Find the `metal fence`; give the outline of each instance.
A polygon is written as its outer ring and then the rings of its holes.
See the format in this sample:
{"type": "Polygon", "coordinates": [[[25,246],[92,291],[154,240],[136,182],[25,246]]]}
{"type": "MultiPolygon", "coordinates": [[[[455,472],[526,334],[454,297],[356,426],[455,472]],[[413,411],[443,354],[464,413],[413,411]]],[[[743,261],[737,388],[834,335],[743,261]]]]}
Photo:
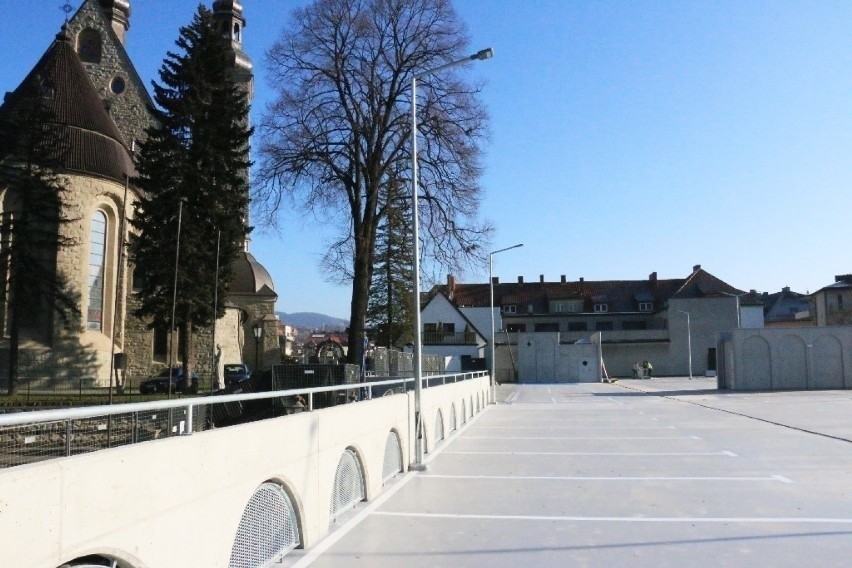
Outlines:
{"type": "MultiPolygon", "coordinates": [[[[54,458],[71,456],[103,449],[192,433],[342,404],[346,404],[388,394],[403,392],[414,389],[414,379],[371,377],[366,381],[315,387],[260,392],[201,396],[167,400],[61,409],[14,412],[0,415],[0,469],[54,458]]],[[[483,371],[459,374],[423,377],[423,388],[482,377],[483,371]]]]}

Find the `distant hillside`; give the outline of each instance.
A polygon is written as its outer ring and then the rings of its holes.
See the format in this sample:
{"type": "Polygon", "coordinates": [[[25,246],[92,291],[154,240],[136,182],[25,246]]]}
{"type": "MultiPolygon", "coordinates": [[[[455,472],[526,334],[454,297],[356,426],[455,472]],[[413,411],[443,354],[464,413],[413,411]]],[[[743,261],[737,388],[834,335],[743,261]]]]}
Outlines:
{"type": "Polygon", "coordinates": [[[291,313],[275,312],[281,321],[298,329],[320,330],[331,331],[345,330],[348,325],[348,320],[317,313],[307,312],[291,313]]]}

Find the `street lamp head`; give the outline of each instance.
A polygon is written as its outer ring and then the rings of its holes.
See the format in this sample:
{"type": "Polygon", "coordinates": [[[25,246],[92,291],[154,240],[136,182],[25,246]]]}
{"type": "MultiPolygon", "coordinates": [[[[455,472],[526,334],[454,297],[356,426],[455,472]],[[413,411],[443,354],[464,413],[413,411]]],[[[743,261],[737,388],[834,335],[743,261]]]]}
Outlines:
{"type": "Polygon", "coordinates": [[[469,57],[472,60],[484,60],[489,59],[493,57],[493,52],[492,48],[488,48],[481,50],[469,57]]]}
{"type": "Polygon", "coordinates": [[[262,337],[263,327],[259,324],[254,324],[253,329],[254,337],[258,340],[262,337]]]}

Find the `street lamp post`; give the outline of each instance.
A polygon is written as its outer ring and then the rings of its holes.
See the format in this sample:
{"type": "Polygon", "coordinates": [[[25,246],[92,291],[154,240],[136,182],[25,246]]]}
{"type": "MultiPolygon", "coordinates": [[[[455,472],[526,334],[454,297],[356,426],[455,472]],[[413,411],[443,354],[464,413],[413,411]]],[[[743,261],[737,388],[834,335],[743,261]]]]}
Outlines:
{"type": "Polygon", "coordinates": [[[179,207],[177,223],[176,238],[175,265],[174,274],[173,289],[172,308],[169,335],[169,350],[168,365],[169,371],[168,392],[167,397],[170,398],[172,390],[172,380],[175,374],[173,368],[173,354],[175,346],[174,335],[176,304],[178,277],[180,241],[182,218],[182,210],[186,199],[182,197],[179,201],[179,207]]]}
{"type": "Polygon", "coordinates": [[[693,377],[692,358],[691,341],[691,337],[690,316],[689,312],[682,310],[677,310],[680,312],[685,314],[687,319],[688,345],[688,354],[689,376],[690,381],[693,377]]]}
{"type": "Polygon", "coordinates": [[[516,244],[516,245],[498,250],[489,253],[489,270],[490,308],[491,330],[490,346],[491,358],[490,380],[492,395],[492,403],[496,403],[496,348],[496,336],[494,310],[494,296],[493,273],[493,256],[498,253],[518,248],[523,246],[523,244],[516,244]]]}
{"type": "Polygon", "coordinates": [[[420,303],[420,268],[418,194],[417,133],[417,108],[416,91],[417,79],[423,77],[444,71],[454,67],[466,64],[472,61],[490,59],[493,55],[493,51],[489,48],[479,51],[472,55],[414,75],[411,80],[412,183],[412,197],[414,292],[413,304],[415,313],[414,322],[414,368],[415,390],[415,463],[412,469],[424,470],[423,461],[422,426],[421,419],[422,361],[422,349],[420,303]]]}
{"type": "Polygon", "coordinates": [[[263,328],[261,324],[257,323],[253,325],[253,332],[255,339],[255,357],[254,366],[256,371],[260,371],[259,364],[259,345],[263,332],[263,328]]]}

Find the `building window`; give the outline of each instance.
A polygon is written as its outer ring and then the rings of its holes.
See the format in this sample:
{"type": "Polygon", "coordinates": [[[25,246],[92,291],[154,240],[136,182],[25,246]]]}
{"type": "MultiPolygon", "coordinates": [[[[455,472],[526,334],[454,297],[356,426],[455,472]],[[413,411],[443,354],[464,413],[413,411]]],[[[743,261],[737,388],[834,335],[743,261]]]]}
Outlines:
{"type": "Polygon", "coordinates": [[[442,331],[445,333],[455,333],[455,323],[443,323],[442,326],[442,331]]]}
{"type": "Polygon", "coordinates": [[[512,324],[507,324],[506,331],[512,333],[521,333],[526,332],[526,324],[522,323],[516,323],[512,324]]]}
{"type": "Polygon", "coordinates": [[[568,331],[587,331],[588,327],[587,322],[568,322],[568,331]]]}
{"type": "Polygon", "coordinates": [[[119,76],[115,76],[112,80],[110,84],[110,89],[114,94],[119,95],[123,93],[126,88],[126,84],[124,79],[119,76]]]}
{"type": "Polygon", "coordinates": [[[604,303],[596,303],[598,304],[594,304],[594,312],[599,313],[603,313],[608,312],[608,304],[604,303]]]}
{"type": "Polygon", "coordinates": [[[534,327],[535,332],[559,332],[559,327],[558,323],[536,323],[534,327]]]}
{"type": "Polygon", "coordinates": [[[509,305],[504,305],[502,308],[504,313],[515,314],[516,312],[516,305],[512,304],[507,304],[509,305]]]}
{"type": "Polygon", "coordinates": [[[643,330],[647,329],[647,323],[644,321],[622,321],[622,330],[643,330]]]}
{"type": "Polygon", "coordinates": [[[433,333],[437,332],[438,328],[438,324],[434,323],[424,323],[424,332],[429,333],[433,333]]]}
{"type": "Polygon", "coordinates": [[[842,294],[838,294],[837,297],[837,305],[839,310],[843,310],[843,296],[842,294]]]}
{"type": "Polygon", "coordinates": [[[88,289],[89,295],[87,317],[87,329],[97,331],[103,331],[104,278],[105,274],[106,239],[107,220],[103,211],[96,211],[93,215],[91,220],[88,289]]]}
{"type": "Polygon", "coordinates": [[[640,302],[639,305],[639,311],[642,312],[649,312],[653,311],[653,303],[651,302],[640,302]]]}
{"type": "Polygon", "coordinates": [[[612,331],[614,327],[613,322],[609,321],[600,321],[596,323],[596,331],[612,331]]]}
{"type": "Polygon", "coordinates": [[[87,63],[92,63],[97,64],[101,62],[102,54],[102,42],[99,32],[91,28],[87,28],[80,32],[77,43],[77,52],[82,62],[87,63]]]}
{"type": "Polygon", "coordinates": [[[562,313],[566,311],[566,307],[564,304],[560,303],[555,303],[554,306],[554,311],[557,313],[562,313]]]}

